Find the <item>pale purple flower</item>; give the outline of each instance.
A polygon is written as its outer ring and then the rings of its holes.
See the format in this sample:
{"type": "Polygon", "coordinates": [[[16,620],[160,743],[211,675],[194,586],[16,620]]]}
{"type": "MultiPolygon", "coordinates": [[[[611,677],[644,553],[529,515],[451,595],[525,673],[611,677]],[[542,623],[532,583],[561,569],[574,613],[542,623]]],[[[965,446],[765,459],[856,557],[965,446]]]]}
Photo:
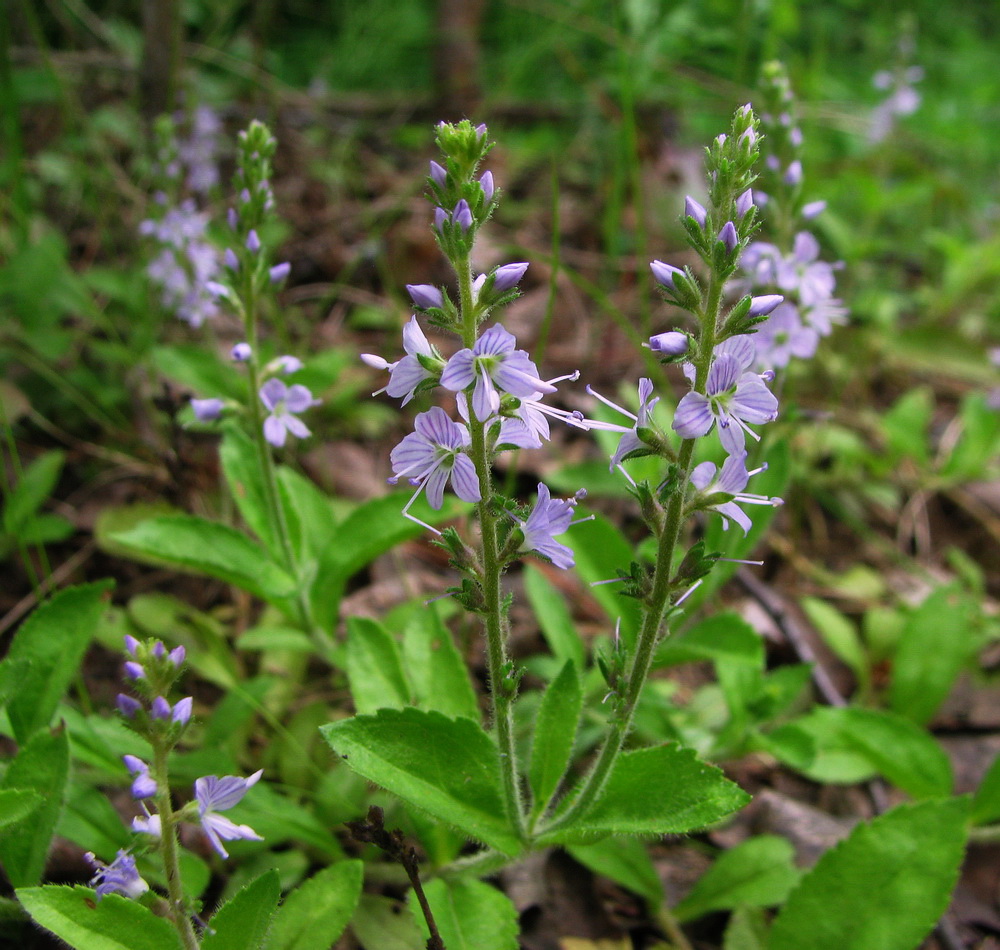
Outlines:
{"type": "Polygon", "coordinates": [[[115,893],[121,894],[129,899],[136,900],[149,890],[149,885],[138,873],[134,857],[125,850],[119,849],[116,858],[110,866],[97,859],[93,852],[85,852],[84,859],[96,870],[88,884],[95,888],[98,901],[108,894],[115,893]]]}
{"type": "Polygon", "coordinates": [[[291,262],[282,262],[272,266],[269,270],[269,279],[272,284],[279,284],[285,280],[289,275],[291,270],[291,262]]]}
{"type": "Polygon", "coordinates": [[[498,389],[519,398],[527,398],[536,393],[550,393],[555,391],[555,387],[539,378],[537,369],[525,350],[515,350],[516,338],[498,324],[483,333],[473,347],[460,350],[450,358],[441,375],[441,385],[454,392],[461,392],[474,384],[472,407],[477,419],[483,422],[499,410],[500,400],[498,389]]]}
{"type": "Polygon", "coordinates": [[[291,355],[283,355],[276,358],[274,361],[275,366],[282,374],[287,375],[293,374],[303,368],[304,364],[299,358],[291,355]]]}
{"type": "Polygon", "coordinates": [[[766,321],[758,326],[754,339],[756,346],[756,361],[759,368],[766,369],[787,366],[791,358],[808,359],[815,354],[819,340],[819,335],[815,329],[802,323],[797,307],[789,303],[783,303],[775,309],[766,321]]]}
{"type": "Polygon", "coordinates": [[[684,275],[683,270],[658,260],[655,260],[649,264],[655,280],[667,289],[672,290],[676,289],[674,282],[675,275],[684,275]]]}
{"type": "Polygon", "coordinates": [[[434,182],[443,188],[446,182],[446,169],[437,162],[432,160],[430,163],[430,176],[434,182]]]}
{"type": "Polygon", "coordinates": [[[196,418],[200,421],[205,422],[217,420],[221,415],[224,405],[224,401],[220,398],[209,398],[207,399],[191,399],[191,407],[196,418]]]}
{"type": "Polygon", "coordinates": [[[116,698],[116,705],[120,713],[127,718],[131,719],[140,711],[142,707],[139,701],[125,694],[119,693],[116,698]]]}
{"type": "Polygon", "coordinates": [[[500,266],[494,272],[493,290],[498,293],[505,292],[515,287],[521,280],[529,266],[527,262],[518,262],[500,266]]]}
{"type": "Polygon", "coordinates": [[[191,132],[188,138],[178,143],[178,158],[187,168],[187,183],[192,191],[200,193],[209,192],[219,181],[218,156],[221,149],[222,123],[217,113],[210,107],[202,105],[195,109],[192,116],[191,132]]]}
{"type": "Polygon", "coordinates": [[[738,234],[732,221],[727,221],[718,234],[718,240],[722,242],[728,252],[731,253],[735,250],[739,242],[738,234]]]}
{"type": "Polygon", "coordinates": [[[808,203],[803,206],[801,211],[801,215],[804,220],[811,220],[823,212],[827,206],[826,200],[817,200],[808,203]]]}
{"type": "Polygon", "coordinates": [[[300,384],[289,386],[277,378],[271,378],[264,383],[259,392],[260,399],[269,412],[263,427],[266,440],[275,447],[283,447],[288,433],[298,438],[304,438],[310,435],[310,431],[296,415],[319,403],[313,397],[309,389],[300,384]]]}
{"type": "Polygon", "coordinates": [[[777,506],[782,504],[782,500],[757,494],[748,494],[743,491],[752,475],[764,470],[766,465],[748,473],[745,465],[746,453],[741,453],[727,457],[716,479],[717,466],[711,462],[704,462],[694,468],[690,476],[690,481],[704,496],[719,493],[734,496],[730,500],[711,505],[708,508],[717,512],[724,518],[724,528],[728,528],[729,519],[736,522],[746,534],[752,526],[751,520],[738,505],[747,504],[777,506]]]}
{"type": "Polygon", "coordinates": [[[245,779],[235,776],[225,776],[221,778],[211,775],[197,779],[194,788],[199,814],[199,820],[214,849],[224,858],[229,857],[222,840],[264,840],[248,825],[238,825],[217,812],[230,809],[240,802],[248,790],[260,779],[263,770],[259,770],[245,779]]]}
{"type": "MultiPolygon", "coordinates": [[[[764,242],[753,242],[744,250],[740,263],[741,268],[749,275],[751,284],[756,286],[776,285],[779,268],[783,259],[781,252],[775,245],[764,242]]],[[[758,202],[761,194],[757,194],[758,202]]]]}
{"type": "Polygon", "coordinates": [[[157,785],[149,773],[149,766],[135,755],[125,754],[122,759],[130,774],[134,777],[132,782],[131,791],[134,798],[139,799],[149,798],[155,795],[157,791],[157,785]]]}
{"type": "Polygon", "coordinates": [[[536,503],[525,520],[517,519],[519,527],[523,534],[524,538],[519,548],[520,553],[532,551],[546,557],[556,566],[564,570],[574,567],[574,555],[572,549],[554,539],[555,535],[563,534],[571,526],[573,511],[578,499],[552,499],[548,488],[543,483],[539,483],[536,503]]]}
{"type": "Polygon", "coordinates": [[[159,814],[151,814],[147,811],[145,815],[135,817],[132,822],[132,828],[135,832],[140,833],[148,834],[158,839],[162,833],[162,823],[159,814]]]}
{"type": "Polygon", "coordinates": [[[686,334],[676,330],[662,333],[649,337],[649,348],[654,352],[667,356],[680,356],[688,351],[690,342],[686,334]]]}
{"type": "Polygon", "coordinates": [[[444,302],[442,292],[437,286],[422,284],[420,285],[406,285],[406,288],[415,306],[421,309],[426,310],[444,307],[444,302]]]}
{"type": "Polygon", "coordinates": [[[168,701],[163,696],[156,696],[151,704],[150,710],[152,718],[165,720],[171,718],[171,707],[168,701]]]}
{"type": "Polygon", "coordinates": [[[685,201],[684,216],[694,218],[699,227],[704,227],[707,219],[707,211],[700,203],[690,196],[686,196],[685,201]]]}
{"type": "Polygon", "coordinates": [[[753,194],[752,190],[748,188],[736,199],[735,208],[738,218],[742,219],[754,204],[753,194]]]}
{"type": "Polygon", "coordinates": [[[184,697],[177,702],[174,706],[171,714],[171,718],[174,723],[181,725],[186,725],[192,715],[193,697],[184,697]]]}
{"type": "Polygon", "coordinates": [[[420,493],[424,490],[431,508],[440,509],[443,503],[443,493],[449,478],[457,496],[466,502],[478,502],[481,498],[478,477],[474,464],[466,452],[471,440],[467,428],[449,418],[446,412],[439,407],[434,407],[426,412],[418,414],[414,422],[415,431],[407,435],[389,454],[394,474],[389,480],[393,485],[403,476],[418,489],[404,507],[403,514],[420,523],[407,512],[420,493]]]}
{"type": "Polygon", "coordinates": [[[805,307],[809,307],[826,300],[832,296],[835,285],[834,268],[832,264],[818,259],[820,250],[818,242],[811,233],[803,231],[795,236],[793,253],[783,259],[778,269],[776,282],[782,290],[797,292],[800,303],[805,307]]]}
{"type": "Polygon", "coordinates": [[[621,464],[630,453],[648,446],[638,437],[638,429],[649,426],[649,417],[660,397],[653,397],[653,385],[651,379],[643,377],[638,382],[639,407],[637,415],[609,400],[595,391],[588,384],[587,391],[602,402],[633,421],[634,425],[630,429],[623,426],[606,426],[622,433],[617,449],[611,459],[610,468],[613,469],[621,464]]]}
{"type": "Polygon", "coordinates": [[[766,315],[772,312],[781,304],[784,299],[783,295],[764,295],[751,298],[751,304],[747,314],[748,317],[754,317],[766,315]]]}
{"type": "Polygon", "coordinates": [[[840,300],[832,297],[817,302],[809,307],[801,308],[801,317],[804,323],[813,329],[822,337],[831,334],[833,325],[845,324],[848,311],[840,300]]]}
{"type": "Polygon", "coordinates": [[[748,423],[761,424],[774,420],[777,416],[777,400],[764,384],[760,376],[746,370],[753,358],[753,348],[751,344],[749,359],[718,349],[708,373],[705,393],[689,392],[679,401],[672,426],[684,440],[706,436],[717,423],[720,440],[728,453],[739,455],[745,452],[745,433],[758,440],[759,436],[749,428],[748,423]]]}
{"type": "Polygon", "coordinates": [[[487,170],[479,179],[479,183],[483,190],[485,203],[489,203],[492,199],[495,188],[493,176],[491,172],[487,170]]]}
{"type": "Polygon", "coordinates": [[[361,354],[361,360],[375,369],[384,369],[390,371],[390,380],[386,386],[371,395],[377,395],[383,392],[394,398],[402,398],[402,405],[406,405],[414,396],[417,388],[424,380],[433,378],[435,374],[422,363],[420,357],[444,364],[427,340],[415,316],[411,316],[402,332],[405,356],[396,362],[390,363],[380,356],[369,354],[361,354]]]}

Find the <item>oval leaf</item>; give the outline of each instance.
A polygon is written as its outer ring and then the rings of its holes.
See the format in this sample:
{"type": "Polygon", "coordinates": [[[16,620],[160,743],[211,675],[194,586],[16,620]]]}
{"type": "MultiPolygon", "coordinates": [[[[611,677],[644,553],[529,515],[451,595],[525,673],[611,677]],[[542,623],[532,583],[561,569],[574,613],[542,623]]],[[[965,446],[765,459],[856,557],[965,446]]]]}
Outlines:
{"type": "MultiPolygon", "coordinates": [[[[497,889],[478,880],[462,878],[448,880],[437,878],[424,885],[425,893],[444,945],[450,950],[518,950],[518,924],[516,910],[508,897],[497,889]]],[[[420,928],[429,936],[429,931],[417,901],[411,897],[410,906],[420,928]]]]}
{"type": "Polygon", "coordinates": [[[282,905],[271,929],[269,946],[275,950],[327,950],[337,940],[352,917],[359,900],[363,878],[363,861],[343,861],[320,871],[293,891],[282,905]]]}
{"type": "Polygon", "coordinates": [[[256,950],[262,946],[280,897],[280,886],[277,871],[271,869],[240,890],[213,915],[209,923],[209,930],[202,943],[202,950],[256,950]]]}

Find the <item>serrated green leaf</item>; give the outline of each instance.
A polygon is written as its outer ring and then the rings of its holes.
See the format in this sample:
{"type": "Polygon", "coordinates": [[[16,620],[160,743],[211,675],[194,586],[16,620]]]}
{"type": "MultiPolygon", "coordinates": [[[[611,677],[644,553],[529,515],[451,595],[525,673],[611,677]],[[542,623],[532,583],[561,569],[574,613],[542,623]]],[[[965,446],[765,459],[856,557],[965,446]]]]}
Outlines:
{"type": "Polygon", "coordinates": [[[426,942],[412,916],[394,899],[362,893],[351,927],[362,946],[376,948],[380,950],[426,950],[426,942]]]}
{"type": "Polygon", "coordinates": [[[945,797],[952,793],[953,777],[949,758],[931,735],[904,717],[885,711],[854,708],[828,709],[828,718],[842,720],[841,728],[848,742],[859,750],[885,778],[915,798],[945,797]]]}
{"type": "Polygon", "coordinates": [[[43,797],[42,804],[33,813],[31,821],[12,827],[0,840],[0,859],[9,880],[16,887],[33,886],[41,880],[51,839],[63,806],[69,771],[69,744],[64,729],[52,733],[45,731],[36,733],[20,750],[8,768],[1,788],[36,792],[43,797]]]}
{"type": "Polygon", "coordinates": [[[469,676],[469,669],[455,645],[450,632],[441,619],[433,604],[425,609],[417,611],[404,629],[403,652],[406,673],[419,708],[436,710],[450,717],[464,716],[478,722],[480,716],[477,698],[469,676]]]}
{"type": "Polygon", "coordinates": [[[6,533],[16,535],[21,532],[35,515],[54,490],[65,461],[65,452],[53,450],[41,455],[22,471],[21,475],[11,492],[7,495],[3,510],[3,528],[6,533]]]}
{"type": "Polygon", "coordinates": [[[242,429],[234,425],[227,428],[219,448],[219,455],[223,474],[226,480],[230,494],[247,525],[266,547],[273,551],[275,542],[267,501],[266,485],[256,445],[242,429]]]}
{"type": "Polygon", "coordinates": [[[94,890],[84,887],[46,886],[17,889],[16,895],[35,922],[79,950],[181,950],[182,945],[176,930],[166,919],[157,916],[143,905],[117,894],[110,894],[98,901],[94,890]]]}
{"type": "MultiPolygon", "coordinates": [[[[425,893],[444,945],[450,950],[517,950],[518,944],[517,912],[509,898],[499,890],[483,882],[468,878],[446,879],[437,878],[423,885],[425,893]]],[[[429,937],[429,930],[416,900],[411,896],[410,907],[419,927],[429,937]]]]}
{"type": "Polygon", "coordinates": [[[409,688],[403,670],[400,649],[395,639],[377,621],[360,617],[352,617],[347,620],[348,634],[346,650],[346,670],[355,707],[359,714],[373,713],[380,708],[402,708],[410,703],[409,688]]]}
{"type": "Polygon", "coordinates": [[[723,853],[697,882],[692,890],[674,910],[675,917],[682,922],[695,919],[711,911],[735,909],[741,906],[765,907],[778,905],[784,900],[799,878],[799,873],[794,864],[794,848],[786,839],[770,835],[763,835],[750,839],[723,853]]]}
{"type": "Polygon", "coordinates": [[[929,595],[907,620],[901,635],[892,668],[889,696],[891,709],[921,725],[926,725],[946,698],[958,674],[974,648],[974,638],[971,625],[972,605],[966,596],[953,587],[940,589],[929,595]]]}
{"type": "Polygon", "coordinates": [[[993,762],[984,776],[974,796],[971,809],[970,820],[975,824],[984,824],[1000,820],[1000,754],[993,762]]]}
{"type": "Polygon", "coordinates": [[[402,800],[421,809],[506,854],[515,855],[522,849],[508,822],[500,792],[500,778],[497,747],[480,726],[467,718],[450,719],[436,712],[427,712],[410,707],[400,710],[380,710],[375,716],[360,716],[323,726],[320,730],[336,753],[345,757],[346,764],[366,778],[399,796],[402,800]]]}
{"type": "Polygon", "coordinates": [[[202,940],[202,950],[257,950],[262,947],[280,897],[280,886],[277,871],[269,870],[238,892],[212,916],[209,922],[210,930],[202,940]]]}
{"type": "Polygon", "coordinates": [[[535,814],[541,814],[555,793],[569,765],[577,731],[583,699],[579,676],[572,660],[567,660],[559,673],[546,690],[535,719],[535,728],[528,774],[536,805],[535,814]]]}
{"type": "Polygon", "coordinates": [[[37,791],[28,789],[7,788],[0,790],[0,834],[4,833],[7,828],[20,822],[42,804],[43,798],[37,791]]]}
{"type": "Polygon", "coordinates": [[[289,895],[280,908],[271,929],[269,943],[270,950],[327,950],[339,937],[350,920],[357,906],[363,881],[364,862],[353,860],[338,863],[322,870],[300,885],[289,895]]]}
{"type": "Polygon", "coordinates": [[[585,668],[585,648],[564,599],[539,569],[529,564],[524,567],[523,578],[525,591],[543,634],[554,656],[562,663],[568,660],[573,662],[578,675],[582,675],[585,668]]]}
{"type": "Polygon", "coordinates": [[[262,548],[239,531],[224,525],[192,516],[164,516],[145,521],[128,531],[111,535],[111,540],[137,559],[191,573],[208,575],[233,584],[266,600],[282,599],[294,593],[296,581],[279,566],[267,560],[262,548]]]}
{"type": "Polygon", "coordinates": [[[968,805],[963,799],[902,806],[854,829],[848,838],[823,855],[790,896],[772,926],[769,950],[846,950],[914,950],[946,909],[964,854],[968,805]]]}
{"type": "Polygon", "coordinates": [[[38,730],[48,726],[55,710],[66,689],[77,673],[80,663],[95,630],[103,605],[103,596],[112,586],[110,580],[60,590],[49,600],[41,604],[18,629],[4,664],[22,664],[23,673],[16,685],[7,710],[15,737],[22,743],[38,730]]]}
{"type": "Polygon", "coordinates": [[[541,836],[540,843],[575,842],[581,834],[626,834],[653,835],[690,832],[714,824],[749,802],[750,796],[723,775],[722,771],[698,759],[693,751],[673,744],[625,752],[619,758],[600,798],[572,827],[541,836]]]}
{"type": "Polygon", "coordinates": [[[646,844],[642,840],[633,837],[613,836],[594,843],[568,846],[567,850],[579,862],[593,871],[611,879],[646,899],[653,909],[657,908],[664,900],[663,885],[650,857],[646,844]]]}
{"type": "Polygon", "coordinates": [[[766,745],[786,762],[816,782],[846,784],[870,780],[879,771],[866,753],[844,733],[842,720],[830,707],[817,707],[806,714],[770,732],[765,738],[766,745]]]}

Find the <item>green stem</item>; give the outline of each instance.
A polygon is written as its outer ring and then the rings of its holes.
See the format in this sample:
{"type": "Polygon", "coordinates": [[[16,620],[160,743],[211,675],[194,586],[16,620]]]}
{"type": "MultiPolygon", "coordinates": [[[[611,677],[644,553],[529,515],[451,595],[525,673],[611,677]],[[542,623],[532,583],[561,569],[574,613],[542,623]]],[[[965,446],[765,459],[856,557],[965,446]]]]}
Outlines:
{"type": "MultiPolygon", "coordinates": [[[[496,728],[504,798],[508,815],[519,837],[525,838],[524,806],[520,791],[513,725],[513,708],[514,690],[505,679],[504,671],[508,663],[506,647],[507,634],[501,586],[502,568],[499,551],[496,519],[491,508],[493,490],[486,426],[476,418],[469,397],[469,427],[471,438],[470,456],[477,470],[481,498],[477,506],[482,540],[482,585],[485,604],[484,621],[487,643],[487,661],[493,719],[496,728]]],[[[456,269],[459,281],[463,344],[470,348],[475,345],[477,330],[476,308],[473,299],[470,261],[466,256],[457,262],[456,269]]]]}
{"type": "MultiPolygon", "coordinates": [[[[546,834],[571,824],[593,804],[603,791],[631,728],[640,696],[650,670],[670,597],[674,554],[684,522],[684,506],[693,459],[695,439],[684,439],[678,454],[678,487],[668,502],[663,530],[660,534],[653,579],[630,667],[626,676],[627,687],[616,717],[595,761],[572,801],[556,818],[539,829],[539,833],[546,834]]],[[[698,355],[695,360],[696,374],[694,391],[704,393],[716,338],[722,292],[724,283],[713,276],[710,283],[708,300],[701,320],[702,326],[698,355]]]]}
{"type": "Polygon", "coordinates": [[[161,824],[159,847],[166,877],[169,901],[169,914],[186,950],[198,950],[199,944],[189,915],[184,905],[183,889],[179,864],[176,828],[176,817],[173,810],[168,780],[167,761],[167,750],[162,743],[154,741],[154,752],[152,775],[157,787],[156,808],[161,824]]]}

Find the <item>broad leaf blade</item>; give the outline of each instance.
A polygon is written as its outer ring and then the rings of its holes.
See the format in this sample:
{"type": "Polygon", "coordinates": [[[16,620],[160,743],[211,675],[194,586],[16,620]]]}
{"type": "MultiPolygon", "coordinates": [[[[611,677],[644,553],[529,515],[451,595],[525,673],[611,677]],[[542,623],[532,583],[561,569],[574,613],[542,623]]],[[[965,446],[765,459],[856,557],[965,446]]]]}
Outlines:
{"type": "Polygon", "coordinates": [[[575,740],[583,698],[578,674],[572,660],[567,660],[561,671],[546,690],[537,713],[528,774],[531,787],[534,793],[537,814],[544,809],[556,791],[569,764],[575,740]]]}
{"type": "MultiPolygon", "coordinates": [[[[425,893],[444,945],[450,950],[517,950],[518,944],[517,912],[509,898],[499,890],[478,880],[462,878],[446,880],[439,878],[424,884],[425,893]]],[[[417,902],[411,897],[410,906],[418,924],[428,937],[429,931],[417,902]]]]}
{"type": "Polygon", "coordinates": [[[287,572],[265,558],[262,548],[239,531],[221,524],[192,516],[163,516],[144,521],[128,531],[111,535],[110,540],[137,559],[183,571],[211,576],[235,585],[266,600],[282,599],[294,593],[295,581],[287,572]]]}
{"type": "Polygon", "coordinates": [[[562,662],[572,660],[579,676],[584,669],[585,648],[562,596],[549,582],[538,568],[526,564],[523,575],[525,590],[546,641],[556,658],[562,662]]]}
{"type": "Polygon", "coordinates": [[[432,606],[416,612],[404,630],[403,653],[406,672],[420,708],[432,709],[451,717],[463,716],[478,722],[480,715],[478,703],[469,675],[469,669],[454,643],[450,632],[442,621],[436,609],[432,606]]]}
{"type": "Polygon", "coordinates": [[[181,950],[181,941],[175,929],[166,919],[157,916],[143,905],[116,894],[110,894],[98,901],[93,889],[81,887],[46,886],[17,889],[16,895],[34,921],[78,950],[181,950]]]}
{"type": "Polygon", "coordinates": [[[985,824],[1000,819],[1000,755],[994,760],[981,782],[974,796],[971,811],[971,821],[975,824],[985,824]]]}
{"type": "Polygon", "coordinates": [[[913,950],[946,909],[965,850],[967,803],[961,799],[943,802],[901,806],[857,828],[843,841],[824,855],[793,892],[772,926],[770,950],[845,950],[913,950]]]}
{"type": "Polygon", "coordinates": [[[240,890],[211,917],[210,924],[211,931],[202,942],[202,950],[257,950],[262,947],[280,897],[280,887],[278,873],[271,869],[240,890]]]}
{"type": "Polygon", "coordinates": [[[74,677],[96,627],[103,607],[103,597],[112,584],[105,581],[62,590],[37,608],[18,630],[5,663],[24,663],[23,671],[8,707],[8,713],[15,736],[21,744],[37,731],[48,726],[59,702],[74,677]]]}
{"type": "Polygon", "coordinates": [[[361,716],[320,727],[328,742],[353,770],[415,806],[504,853],[514,855],[522,849],[508,822],[501,793],[497,747],[479,725],[466,718],[450,719],[436,712],[427,712],[410,707],[402,710],[380,710],[375,716],[361,716]]]}
{"type": "Polygon", "coordinates": [[[223,473],[230,492],[243,518],[254,533],[268,548],[273,550],[275,541],[267,503],[267,493],[259,456],[255,443],[238,426],[228,426],[219,449],[219,455],[223,473]]]}
{"type": "Polygon", "coordinates": [[[43,454],[24,470],[13,489],[8,495],[3,510],[3,529],[6,534],[16,535],[25,528],[54,490],[65,460],[65,452],[54,450],[43,454]]]}
{"type": "Polygon", "coordinates": [[[280,908],[270,931],[269,947],[275,950],[327,950],[340,936],[357,907],[363,881],[363,861],[343,861],[322,870],[300,885],[289,895],[280,908]]]}
{"type": "Polygon", "coordinates": [[[401,654],[396,640],[376,621],[367,618],[351,617],[348,621],[348,636],[346,650],[346,669],[356,710],[360,714],[372,713],[381,708],[402,708],[410,703],[409,688],[403,671],[401,654]]]}
{"type": "Polygon", "coordinates": [[[0,836],[11,825],[15,825],[23,820],[42,804],[43,798],[37,791],[26,789],[7,788],[0,790],[0,836]]]}
{"type": "Polygon", "coordinates": [[[646,899],[654,910],[661,905],[664,898],[663,885],[650,857],[645,843],[640,839],[621,836],[612,836],[591,844],[570,846],[566,849],[579,862],[593,871],[613,880],[646,899]]]}
{"type": "Polygon", "coordinates": [[[35,792],[42,797],[42,804],[34,811],[31,820],[11,828],[0,840],[0,861],[14,887],[33,886],[41,880],[52,835],[62,810],[69,770],[69,744],[65,732],[61,730],[54,733],[38,732],[23,746],[9,767],[3,781],[3,788],[35,792]]]}

